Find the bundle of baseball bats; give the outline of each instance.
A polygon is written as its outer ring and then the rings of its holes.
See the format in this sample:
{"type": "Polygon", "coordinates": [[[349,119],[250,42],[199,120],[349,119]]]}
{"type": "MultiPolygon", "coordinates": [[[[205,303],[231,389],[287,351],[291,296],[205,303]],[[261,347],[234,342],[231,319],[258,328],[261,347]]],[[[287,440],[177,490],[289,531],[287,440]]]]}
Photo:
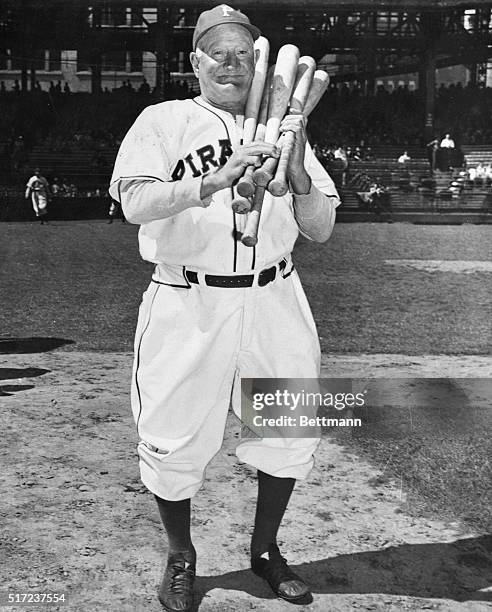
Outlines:
{"type": "Polygon", "coordinates": [[[299,48],[291,44],[286,44],[279,49],[275,65],[268,69],[269,43],[265,37],[259,37],[254,45],[258,56],[253,79],[244,111],[242,143],[246,145],[254,141],[263,141],[277,146],[280,150],[279,158],[268,157],[262,160],[260,167],[248,166],[243,176],[236,185],[236,196],[231,204],[235,213],[248,214],[241,240],[247,247],[256,245],[263,201],[266,190],[275,196],[283,196],[288,190],[287,171],[295,140],[295,133],[290,131],[280,135],[280,125],[286,114],[302,114],[307,118],[317,104],[329,85],[329,76],[324,70],[316,70],[315,60],[309,56],[300,56],[299,48]]]}

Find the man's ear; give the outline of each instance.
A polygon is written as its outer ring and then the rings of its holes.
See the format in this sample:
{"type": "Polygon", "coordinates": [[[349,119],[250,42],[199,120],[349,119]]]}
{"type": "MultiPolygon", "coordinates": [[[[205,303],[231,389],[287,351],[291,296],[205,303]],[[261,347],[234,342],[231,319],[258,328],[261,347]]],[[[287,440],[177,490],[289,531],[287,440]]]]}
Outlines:
{"type": "Polygon", "coordinates": [[[199,60],[198,56],[196,52],[190,52],[190,56],[189,57],[190,61],[195,77],[197,77],[198,79],[199,73],[199,60]]]}

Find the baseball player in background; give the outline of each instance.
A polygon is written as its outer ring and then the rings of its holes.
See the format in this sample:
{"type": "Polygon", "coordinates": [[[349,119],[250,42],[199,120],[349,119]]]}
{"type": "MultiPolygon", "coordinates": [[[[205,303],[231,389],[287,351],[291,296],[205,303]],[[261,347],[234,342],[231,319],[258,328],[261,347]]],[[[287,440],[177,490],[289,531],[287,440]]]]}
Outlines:
{"type": "MultiPolygon", "coordinates": [[[[278,157],[276,146],[262,142],[241,145],[241,132],[235,117],[242,115],[254,72],[255,60],[254,41],[261,34],[244,14],[223,4],[200,14],[194,33],[191,61],[202,94],[194,99],[164,102],[144,109],[121,143],[111,180],[110,195],[121,203],[128,222],[140,224],[139,241],[141,257],[155,264],[152,280],[143,297],[137,325],[131,399],[139,437],[138,449],[142,482],[155,495],[169,545],[167,565],[158,595],[166,610],[174,612],[192,609],[196,556],[190,534],[190,500],[202,486],[206,466],[221,447],[229,406],[239,415],[240,378],[317,378],[320,366],[320,344],[310,309],[290,256],[299,231],[316,242],[326,242],[332,231],[339,198],[333,183],[308,145],[303,115],[285,117],[280,130],[295,132],[294,150],[288,168],[290,192],[282,197],[265,196],[259,240],[255,248],[244,247],[239,237],[245,216],[232,212],[233,184],[262,155],[278,157]]],[[[251,565],[254,572],[267,580],[274,592],[287,601],[298,602],[311,597],[307,584],[288,567],[277,546],[277,532],[296,480],[309,476],[318,439],[286,438],[243,438],[235,451],[240,460],[258,469],[258,498],[251,545],[251,565]]]]}
{"type": "Polygon", "coordinates": [[[40,224],[48,223],[47,217],[48,209],[48,201],[50,197],[50,188],[47,179],[41,175],[39,168],[35,168],[34,175],[27,181],[25,196],[26,199],[31,198],[32,205],[37,219],[39,219],[40,224]]]}

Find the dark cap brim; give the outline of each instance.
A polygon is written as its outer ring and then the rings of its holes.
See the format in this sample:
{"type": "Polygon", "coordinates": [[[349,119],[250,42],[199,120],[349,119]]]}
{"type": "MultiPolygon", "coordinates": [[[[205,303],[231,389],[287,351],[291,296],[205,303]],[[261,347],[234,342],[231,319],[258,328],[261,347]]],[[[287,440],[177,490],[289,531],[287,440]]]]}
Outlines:
{"type": "Polygon", "coordinates": [[[197,45],[199,41],[209,30],[220,25],[227,25],[234,24],[239,25],[246,29],[250,32],[255,42],[261,35],[261,31],[255,25],[245,23],[241,21],[235,21],[227,20],[226,22],[220,23],[215,24],[204,30],[198,35],[200,36],[196,38],[194,33],[193,40],[193,50],[196,50],[197,45]]]}

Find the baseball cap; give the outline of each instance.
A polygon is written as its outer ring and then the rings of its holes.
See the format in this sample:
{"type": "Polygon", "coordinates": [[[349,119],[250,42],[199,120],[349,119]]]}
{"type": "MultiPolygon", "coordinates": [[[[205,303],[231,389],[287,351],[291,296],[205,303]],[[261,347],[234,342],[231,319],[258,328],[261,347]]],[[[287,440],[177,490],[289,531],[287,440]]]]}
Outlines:
{"type": "Polygon", "coordinates": [[[249,18],[241,12],[227,5],[223,4],[206,11],[202,12],[198,18],[193,35],[193,49],[196,49],[197,44],[206,32],[217,25],[226,24],[237,24],[242,26],[248,30],[252,35],[255,41],[261,34],[260,30],[251,24],[249,18]]]}

